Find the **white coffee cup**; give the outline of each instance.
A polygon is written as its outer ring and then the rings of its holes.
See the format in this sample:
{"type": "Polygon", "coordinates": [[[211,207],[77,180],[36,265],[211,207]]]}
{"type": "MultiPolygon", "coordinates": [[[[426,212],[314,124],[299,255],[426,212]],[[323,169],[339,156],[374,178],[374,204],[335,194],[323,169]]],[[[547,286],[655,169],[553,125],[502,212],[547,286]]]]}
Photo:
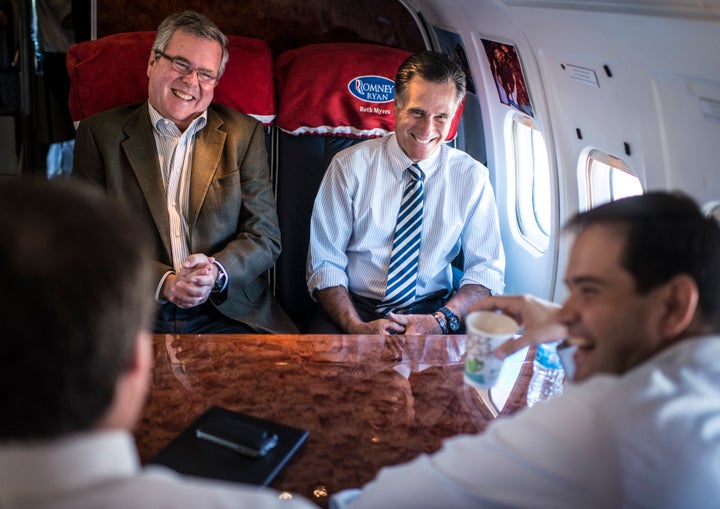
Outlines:
{"type": "Polygon", "coordinates": [[[518,323],[508,316],[489,311],[476,311],[471,313],[466,317],[467,345],[465,364],[464,379],[467,384],[475,387],[488,389],[494,386],[498,379],[503,362],[492,353],[494,349],[512,337],[519,329],[518,323]]]}

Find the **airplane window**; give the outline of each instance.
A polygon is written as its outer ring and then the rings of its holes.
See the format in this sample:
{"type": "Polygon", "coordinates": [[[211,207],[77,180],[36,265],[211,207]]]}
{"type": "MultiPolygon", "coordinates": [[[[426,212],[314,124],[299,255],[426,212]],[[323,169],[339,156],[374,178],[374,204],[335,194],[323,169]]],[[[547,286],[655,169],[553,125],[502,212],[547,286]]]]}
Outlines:
{"type": "Polygon", "coordinates": [[[515,195],[516,211],[519,229],[524,238],[539,251],[543,252],[548,248],[551,229],[551,191],[549,163],[546,145],[542,134],[530,117],[519,114],[514,114],[512,122],[512,137],[514,144],[515,188],[515,195]]]}
{"type": "Polygon", "coordinates": [[[587,198],[586,209],[614,200],[643,193],[643,188],[640,180],[623,160],[598,150],[592,150],[588,156],[586,168],[585,191],[587,198]]]}

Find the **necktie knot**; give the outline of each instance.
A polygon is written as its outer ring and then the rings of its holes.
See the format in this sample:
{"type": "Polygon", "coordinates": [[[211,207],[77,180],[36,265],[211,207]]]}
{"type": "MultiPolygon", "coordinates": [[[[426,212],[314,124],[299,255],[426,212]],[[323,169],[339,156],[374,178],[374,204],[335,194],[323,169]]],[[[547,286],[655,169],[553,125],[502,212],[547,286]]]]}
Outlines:
{"type": "Polygon", "coordinates": [[[408,171],[410,175],[413,180],[423,182],[425,177],[424,173],[417,164],[418,163],[413,163],[409,168],[408,166],[408,171]]]}

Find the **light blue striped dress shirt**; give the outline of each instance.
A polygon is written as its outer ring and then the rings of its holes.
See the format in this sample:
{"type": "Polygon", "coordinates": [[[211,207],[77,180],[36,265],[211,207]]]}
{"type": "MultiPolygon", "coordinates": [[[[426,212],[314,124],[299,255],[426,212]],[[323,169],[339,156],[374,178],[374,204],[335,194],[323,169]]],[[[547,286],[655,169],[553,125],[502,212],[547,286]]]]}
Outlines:
{"type": "MultiPolygon", "coordinates": [[[[407,176],[405,171],[412,163],[397,144],[395,134],[386,137],[369,140],[344,150],[336,155],[326,172],[314,204],[307,263],[307,283],[309,292],[334,286],[343,286],[353,293],[373,299],[383,299],[396,220],[407,176]]],[[[443,145],[432,157],[418,163],[425,174],[425,204],[417,292],[417,299],[452,286],[452,261],[462,249],[464,256],[464,276],[460,284],[480,284],[490,289],[493,294],[503,293],[505,258],[500,236],[498,214],[487,168],[462,151],[443,145]]]]}

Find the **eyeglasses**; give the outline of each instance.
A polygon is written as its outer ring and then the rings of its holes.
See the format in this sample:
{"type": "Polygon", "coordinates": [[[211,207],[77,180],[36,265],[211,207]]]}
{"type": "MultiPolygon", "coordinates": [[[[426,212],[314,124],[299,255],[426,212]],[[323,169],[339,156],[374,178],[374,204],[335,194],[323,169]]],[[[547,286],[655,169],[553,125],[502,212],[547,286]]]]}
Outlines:
{"type": "Polygon", "coordinates": [[[200,84],[208,84],[217,81],[218,77],[206,70],[193,67],[185,58],[177,56],[170,56],[159,50],[155,49],[156,54],[170,61],[172,69],[183,75],[190,75],[194,70],[197,74],[197,79],[200,84]]]}

